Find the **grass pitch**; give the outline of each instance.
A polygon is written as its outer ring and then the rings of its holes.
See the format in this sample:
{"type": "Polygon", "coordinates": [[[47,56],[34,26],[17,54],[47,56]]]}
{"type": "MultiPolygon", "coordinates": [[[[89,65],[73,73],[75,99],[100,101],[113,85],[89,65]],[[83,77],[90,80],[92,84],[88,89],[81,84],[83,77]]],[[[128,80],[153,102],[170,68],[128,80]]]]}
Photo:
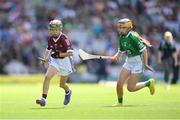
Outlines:
{"type": "Polygon", "coordinates": [[[170,90],[167,92],[161,84],[156,85],[156,92],[154,96],[151,96],[147,88],[141,90],[137,92],[131,93],[125,89],[124,106],[120,107],[113,107],[112,105],[117,102],[115,87],[109,87],[104,85],[92,84],[69,84],[73,92],[72,97],[72,102],[67,106],[63,106],[64,91],[57,86],[59,85],[54,83],[50,85],[50,89],[49,94],[47,98],[47,107],[41,107],[35,104],[35,100],[41,96],[42,83],[25,83],[14,83],[4,83],[0,85],[0,119],[54,119],[155,119],[180,119],[180,85],[172,86],[170,90]]]}

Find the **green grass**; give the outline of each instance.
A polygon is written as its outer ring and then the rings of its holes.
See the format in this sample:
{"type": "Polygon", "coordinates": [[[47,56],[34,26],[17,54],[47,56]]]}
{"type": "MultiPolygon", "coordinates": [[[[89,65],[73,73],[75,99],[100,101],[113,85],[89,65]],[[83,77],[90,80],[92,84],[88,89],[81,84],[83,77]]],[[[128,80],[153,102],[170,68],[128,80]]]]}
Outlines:
{"type": "Polygon", "coordinates": [[[4,84],[0,84],[0,119],[9,119],[13,118],[18,119],[61,119],[59,118],[68,119],[123,119],[127,118],[132,119],[150,119],[154,118],[159,119],[180,119],[180,85],[172,86],[169,91],[164,90],[164,87],[160,84],[156,85],[156,93],[153,97],[149,94],[149,90],[146,88],[141,90],[137,92],[131,93],[125,89],[124,106],[120,107],[111,107],[117,100],[115,91],[115,87],[110,87],[102,85],[92,84],[70,84],[73,91],[72,98],[72,102],[68,106],[64,107],[62,103],[64,98],[64,91],[58,87],[58,84],[51,84],[49,94],[47,100],[47,107],[41,107],[35,104],[35,100],[41,97],[41,90],[42,84],[38,83],[30,84],[22,84],[18,83],[12,84],[8,83],[8,84],[2,83],[4,84]]]}

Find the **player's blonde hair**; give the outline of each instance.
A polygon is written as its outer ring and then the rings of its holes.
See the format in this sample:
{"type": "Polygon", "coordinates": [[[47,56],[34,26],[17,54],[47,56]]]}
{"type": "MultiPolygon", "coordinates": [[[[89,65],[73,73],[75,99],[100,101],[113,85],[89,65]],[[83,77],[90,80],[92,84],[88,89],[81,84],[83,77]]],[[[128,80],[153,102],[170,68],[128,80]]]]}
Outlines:
{"type": "Polygon", "coordinates": [[[148,47],[151,47],[152,46],[149,41],[141,37],[138,33],[133,31],[133,33],[138,39],[139,37],[139,39],[142,43],[148,47]]]}
{"type": "Polygon", "coordinates": [[[133,28],[133,24],[131,20],[127,18],[122,18],[124,19],[120,19],[117,24],[117,27],[122,28],[132,29],[133,28]]]}

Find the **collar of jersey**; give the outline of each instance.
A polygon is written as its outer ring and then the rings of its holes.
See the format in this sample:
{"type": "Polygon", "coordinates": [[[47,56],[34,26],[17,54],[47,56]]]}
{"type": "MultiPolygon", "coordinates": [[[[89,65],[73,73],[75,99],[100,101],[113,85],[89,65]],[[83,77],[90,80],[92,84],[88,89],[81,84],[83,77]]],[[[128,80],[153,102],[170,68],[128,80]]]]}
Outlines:
{"type": "MultiPolygon", "coordinates": [[[[132,31],[129,31],[127,35],[123,37],[128,37],[132,31]]],[[[121,34],[121,36],[122,36],[122,35],[121,34]]]]}
{"type": "Polygon", "coordinates": [[[127,38],[129,36],[132,31],[130,30],[126,36],[127,38]]]}
{"type": "Polygon", "coordinates": [[[53,38],[53,41],[56,42],[58,41],[60,37],[62,33],[59,33],[61,34],[57,37],[59,38],[54,39],[56,38],[53,38]]]}

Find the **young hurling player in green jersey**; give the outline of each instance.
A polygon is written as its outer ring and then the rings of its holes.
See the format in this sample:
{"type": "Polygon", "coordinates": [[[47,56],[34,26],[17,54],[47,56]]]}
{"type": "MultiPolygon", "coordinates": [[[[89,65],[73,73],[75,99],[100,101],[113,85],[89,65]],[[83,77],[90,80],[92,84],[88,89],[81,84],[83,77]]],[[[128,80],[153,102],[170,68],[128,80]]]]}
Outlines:
{"type": "Polygon", "coordinates": [[[148,58],[147,51],[146,47],[150,47],[151,45],[148,41],[144,39],[135,32],[133,31],[132,30],[133,27],[132,22],[130,19],[125,18],[120,20],[119,19],[117,26],[119,35],[119,49],[117,53],[113,56],[111,60],[117,60],[117,58],[121,56],[125,53],[126,53],[127,57],[126,61],[123,66],[122,70],[121,70],[119,75],[119,79],[117,82],[116,90],[117,92],[118,102],[117,106],[122,105],[123,101],[123,86],[126,81],[127,81],[127,87],[128,91],[133,92],[134,92],[146,87],[149,88],[151,95],[153,95],[155,91],[154,84],[154,79],[150,79],[144,82],[138,82],[143,72],[143,69],[144,67],[150,70],[150,71],[154,71],[148,64],[148,58]]]}

